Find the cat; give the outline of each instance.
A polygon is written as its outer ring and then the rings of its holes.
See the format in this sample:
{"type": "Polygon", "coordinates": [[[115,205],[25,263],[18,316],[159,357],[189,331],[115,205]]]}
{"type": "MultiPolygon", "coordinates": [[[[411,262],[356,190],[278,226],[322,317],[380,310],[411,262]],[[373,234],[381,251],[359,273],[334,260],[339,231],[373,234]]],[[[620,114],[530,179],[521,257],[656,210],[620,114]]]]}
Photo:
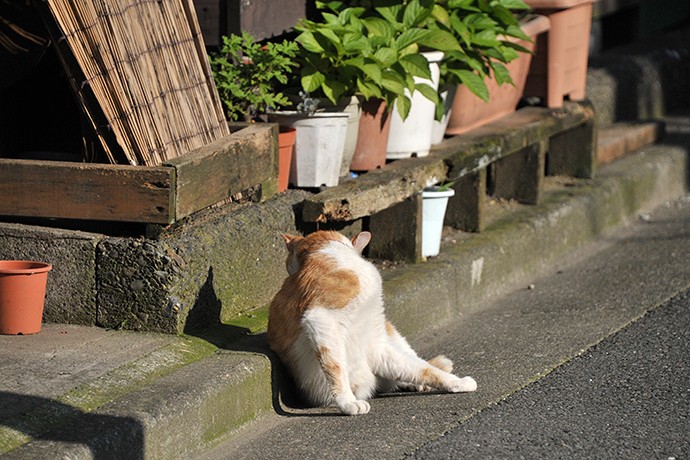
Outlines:
{"type": "Polygon", "coordinates": [[[371,233],[364,231],[350,239],[335,231],[317,231],[305,237],[283,235],[288,251],[286,266],[289,275],[270,304],[267,336],[269,345],[287,367],[309,402],[316,406],[336,406],[344,414],[352,415],[369,413],[370,409],[369,399],[377,392],[387,392],[399,389],[415,389],[419,391],[433,389],[451,392],[472,392],[478,387],[471,377],[460,378],[452,374],[452,361],[441,355],[427,362],[417,356],[406,340],[385,317],[382,296],[382,279],[376,267],[360,255],[371,239],[371,233]]]}

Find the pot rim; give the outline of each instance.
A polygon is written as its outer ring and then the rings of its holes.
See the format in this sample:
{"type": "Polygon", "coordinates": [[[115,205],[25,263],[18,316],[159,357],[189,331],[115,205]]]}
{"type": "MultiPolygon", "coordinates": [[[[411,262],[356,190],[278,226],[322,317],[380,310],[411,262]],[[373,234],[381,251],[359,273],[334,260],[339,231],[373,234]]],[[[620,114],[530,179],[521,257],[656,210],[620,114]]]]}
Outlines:
{"type": "Polygon", "coordinates": [[[0,260],[0,275],[5,274],[18,274],[29,275],[31,274],[48,272],[52,269],[52,265],[48,263],[28,260],[0,260]]]}

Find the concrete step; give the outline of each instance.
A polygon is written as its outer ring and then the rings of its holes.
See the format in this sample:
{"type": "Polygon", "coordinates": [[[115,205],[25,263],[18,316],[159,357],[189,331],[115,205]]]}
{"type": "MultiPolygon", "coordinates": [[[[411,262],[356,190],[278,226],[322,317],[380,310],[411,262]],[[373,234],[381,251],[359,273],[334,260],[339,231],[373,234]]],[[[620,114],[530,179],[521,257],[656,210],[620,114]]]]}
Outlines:
{"type": "MultiPolygon", "coordinates": [[[[180,337],[48,324],[43,334],[21,337],[0,337],[3,365],[0,369],[0,451],[8,458],[89,458],[112,455],[129,458],[181,458],[207,449],[219,439],[255,417],[283,410],[279,403],[284,386],[276,365],[272,367],[262,331],[266,318],[260,310],[251,318],[247,317],[244,325],[222,325],[197,337],[180,337]],[[75,341],[90,335],[84,347],[75,347],[75,341]],[[24,408],[16,413],[5,409],[13,406],[24,408]]],[[[690,117],[676,117],[668,123],[670,143],[653,145],[602,168],[596,180],[569,179],[553,185],[541,205],[516,207],[499,214],[482,234],[447,233],[441,255],[422,264],[399,264],[382,268],[388,316],[413,342],[426,336],[428,330],[465,314],[467,305],[481,306],[550,269],[551,265],[596,238],[635,219],[639,214],[687,192],[687,181],[690,117]]]]}

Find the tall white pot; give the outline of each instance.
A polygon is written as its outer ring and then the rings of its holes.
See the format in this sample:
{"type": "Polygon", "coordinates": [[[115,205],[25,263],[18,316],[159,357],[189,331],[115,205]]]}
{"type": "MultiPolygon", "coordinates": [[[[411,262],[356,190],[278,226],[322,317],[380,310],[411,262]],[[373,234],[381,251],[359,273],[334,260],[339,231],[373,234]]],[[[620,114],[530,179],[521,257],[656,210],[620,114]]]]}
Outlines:
{"type": "Polygon", "coordinates": [[[349,173],[352,160],[357,144],[359,127],[359,123],[361,116],[361,104],[356,96],[351,97],[332,106],[327,99],[324,103],[323,99],[320,104],[326,112],[346,112],[349,116],[345,142],[344,152],[340,172],[340,177],[344,177],[349,173]]]}
{"type": "Polygon", "coordinates": [[[309,187],[334,186],[338,184],[340,171],[345,145],[345,139],[349,115],[343,112],[318,112],[311,114],[296,112],[287,111],[269,113],[269,121],[277,122],[281,126],[292,127],[296,129],[296,138],[294,154],[291,166],[289,182],[297,187],[309,187]]]}
{"type": "MultiPolygon", "coordinates": [[[[431,146],[432,128],[435,112],[435,104],[416,90],[412,96],[411,107],[408,117],[403,121],[395,106],[391,113],[391,125],[387,151],[387,159],[395,159],[405,158],[413,156],[423,157],[428,155],[431,146]]],[[[432,80],[414,77],[415,83],[426,83],[437,91],[440,73],[439,63],[443,57],[443,52],[434,51],[421,53],[429,62],[432,80]]]]}
{"type": "Polygon", "coordinates": [[[449,198],[456,194],[452,188],[438,192],[437,187],[431,187],[422,191],[423,204],[422,205],[422,257],[438,256],[440,250],[440,245],[445,214],[449,198]]]}

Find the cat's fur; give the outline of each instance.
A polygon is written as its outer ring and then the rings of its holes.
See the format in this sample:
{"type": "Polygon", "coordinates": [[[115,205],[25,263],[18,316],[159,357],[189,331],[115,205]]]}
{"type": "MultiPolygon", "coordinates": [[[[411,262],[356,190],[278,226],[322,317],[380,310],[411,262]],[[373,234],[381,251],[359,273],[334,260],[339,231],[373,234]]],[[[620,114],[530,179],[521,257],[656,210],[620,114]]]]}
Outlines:
{"type": "Polygon", "coordinates": [[[360,255],[372,236],[367,232],[362,232],[351,240],[337,232],[318,231],[306,237],[283,235],[288,249],[287,268],[289,275],[270,305],[268,332],[268,343],[290,370],[298,385],[312,404],[319,406],[335,405],[345,414],[364,414],[370,411],[368,400],[378,391],[389,391],[399,388],[434,389],[451,392],[467,392],[476,390],[476,382],[470,377],[460,378],[452,374],[452,362],[441,355],[427,362],[419,357],[385,317],[382,296],[382,281],[377,268],[360,255]]]}

